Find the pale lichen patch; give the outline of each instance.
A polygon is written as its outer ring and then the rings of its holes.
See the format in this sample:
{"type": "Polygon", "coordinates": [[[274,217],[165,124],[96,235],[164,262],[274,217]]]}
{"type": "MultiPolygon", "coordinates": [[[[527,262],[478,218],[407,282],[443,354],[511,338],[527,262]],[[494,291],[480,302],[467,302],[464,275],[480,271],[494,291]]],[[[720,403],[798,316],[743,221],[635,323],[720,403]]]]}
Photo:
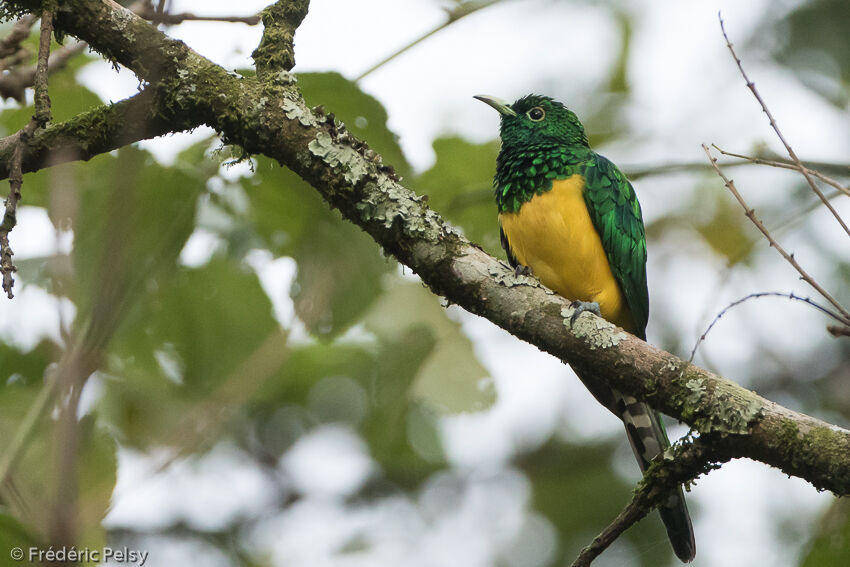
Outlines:
{"type": "MultiPolygon", "coordinates": [[[[509,288],[521,286],[538,287],[542,287],[538,279],[531,276],[520,274],[518,275],[509,270],[494,265],[489,268],[489,273],[499,284],[509,288]]],[[[550,290],[544,288],[548,294],[555,294],[550,290]]]]}
{"type": "Polygon", "coordinates": [[[570,306],[566,306],[561,309],[561,315],[564,319],[563,325],[572,331],[575,336],[584,340],[591,350],[604,349],[615,346],[628,337],[627,333],[621,331],[613,324],[600,317],[591,314],[579,316],[573,325],[570,321],[575,309],[570,306]]]}
{"type": "Polygon", "coordinates": [[[382,175],[378,179],[378,183],[368,182],[365,186],[364,197],[356,206],[360,213],[362,221],[379,221],[387,228],[391,228],[398,219],[398,225],[407,235],[423,239],[431,243],[436,242],[442,234],[443,221],[437,213],[426,207],[423,213],[422,199],[418,196],[382,175]]]}
{"type": "Polygon", "coordinates": [[[309,151],[320,158],[332,168],[341,170],[346,181],[354,185],[368,173],[367,167],[362,157],[351,147],[335,143],[327,132],[322,131],[318,133],[317,137],[308,144],[309,151]]]}
{"type": "MultiPolygon", "coordinates": [[[[292,120],[296,119],[304,126],[310,126],[315,124],[310,113],[306,111],[306,108],[294,101],[284,97],[281,102],[281,107],[287,117],[292,120]]],[[[329,135],[322,133],[326,135],[330,139],[329,135]]]]}
{"type": "Polygon", "coordinates": [[[702,380],[694,379],[690,379],[685,383],[685,387],[688,391],[687,402],[693,404],[698,404],[706,391],[706,388],[702,380]]]}

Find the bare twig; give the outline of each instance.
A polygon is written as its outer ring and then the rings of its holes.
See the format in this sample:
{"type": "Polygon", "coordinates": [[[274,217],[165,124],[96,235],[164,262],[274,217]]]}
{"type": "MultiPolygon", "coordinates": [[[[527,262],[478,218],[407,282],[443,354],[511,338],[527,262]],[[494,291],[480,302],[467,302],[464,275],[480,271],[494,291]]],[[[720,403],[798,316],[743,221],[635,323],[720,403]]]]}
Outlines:
{"type": "Polygon", "coordinates": [[[749,78],[744,69],[741,61],[734,50],[733,46],[727,35],[722,17],[718,12],[718,16],[722,32],[728,48],[749,88],[761,106],[762,109],[768,118],[771,126],[785,147],[796,168],[805,178],[811,188],[830,211],[847,234],[850,236],[850,229],[817,185],[794,151],[781,132],[775,119],[753,83],[749,78]]]}
{"type": "Polygon", "coordinates": [[[14,137],[15,148],[10,166],[9,182],[10,190],[5,203],[5,209],[3,218],[0,224],[0,272],[2,272],[2,287],[10,300],[14,297],[12,289],[14,285],[14,273],[17,269],[12,260],[13,253],[9,241],[9,234],[17,222],[16,216],[17,204],[21,196],[22,178],[22,160],[25,141],[28,136],[27,130],[33,131],[36,123],[32,121],[14,137]]]}
{"type": "Polygon", "coordinates": [[[467,2],[457,5],[453,10],[447,10],[447,17],[446,21],[415,39],[385,58],[378,62],[355,78],[354,81],[359,81],[423,41],[466,16],[497,3],[502,0],[484,0],[479,2],[467,2]]]}
{"type": "Polygon", "coordinates": [[[805,271],[795,259],[793,254],[789,254],[773,237],[755,213],[754,209],[750,208],[736,188],[733,181],[727,177],[717,163],[717,159],[711,153],[707,145],[701,144],[715,170],[726,186],[744,209],[746,215],[765,237],[768,241],[771,247],[773,247],[792,265],[802,278],[827,300],[841,314],[841,321],[845,324],[850,324],[850,314],[816,281],[805,271]]]}
{"type": "Polygon", "coordinates": [[[9,299],[13,299],[14,273],[17,269],[12,260],[13,253],[9,240],[9,234],[16,224],[17,220],[16,216],[17,204],[21,197],[21,190],[23,182],[22,169],[23,153],[29,139],[38,128],[43,128],[50,120],[50,101],[47,91],[47,63],[52,32],[52,13],[45,9],[42,14],[38,60],[35,79],[35,112],[29,123],[16,134],[12,142],[15,146],[11,162],[9,179],[10,191],[5,203],[5,211],[0,227],[0,273],[2,273],[2,287],[9,299]]]}
{"type": "Polygon", "coordinates": [[[207,16],[199,15],[189,12],[185,12],[172,14],[166,12],[160,13],[147,7],[136,12],[141,17],[155,24],[176,25],[188,21],[215,22],[238,23],[243,23],[249,25],[256,25],[260,23],[261,17],[257,14],[246,16],[207,16]]]}
{"type": "MultiPolygon", "coordinates": [[[[800,171],[799,167],[794,164],[781,161],[767,159],[726,151],[712,143],[712,147],[719,151],[722,155],[741,159],[754,164],[765,165],[778,168],[800,171]]],[[[808,174],[821,180],[846,195],[850,196],[850,188],[827,176],[816,170],[804,166],[803,168],[808,174]]]]}
{"type": "MultiPolygon", "coordinates": [[[[693,362],[698,347],[719,320],[731,309],[751,299],[755,299],[765,297],[781,297],[805,303],[820,311],[844,325],[846,323],[840,315],[806,297],[800,297],[792,292],[788,293],[778,292],[759,292],[757,293],[752,293],[731,303],[719,312],[698,339],[691,352],[689,362],[693,362]]],[[[831,333],[833,328],[840,328],[833,326],[828,326],[827,328],[831,333]]],[[[840,329],[847,328],[842,326],[840,329]]]]}
{"type": "Polygon", "coordinates": [[[47,79],[48,71],[48,60],[53,29],[53,13],[45,9],[42,13],[38,56],[34,81],[34,98],[35,112],[33,119],[37,122],[38,126],[43,128],[51,120],[51,105],[49,96],[47,79]]]}

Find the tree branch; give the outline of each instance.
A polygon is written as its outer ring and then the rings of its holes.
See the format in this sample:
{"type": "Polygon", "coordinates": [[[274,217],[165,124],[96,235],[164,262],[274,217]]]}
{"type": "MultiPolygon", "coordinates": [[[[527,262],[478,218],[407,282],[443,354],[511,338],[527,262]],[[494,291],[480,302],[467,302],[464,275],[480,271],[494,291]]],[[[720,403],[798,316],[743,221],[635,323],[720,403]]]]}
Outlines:
{"type": "MultiPolygon", "coordinates": [[[[21,170],[25,173],[75,160],[85,160],[141,140],[152,138],[183,129],[174,124],[191,124],[185,128],[200,126],[201,122],[191,123],[185,112],[166,113],[152,89],[146,90],[122,101],[97,107],[65,122],[53,124],[42,130],[37,131],[28,141],[23,149],[21,170]]],[[[0,179],[9,177],[14,147],[11,137],[0,140],[0,179]]]]}
{"type": "MultiPolygon", "coordinates": [[[[25,89],[34,85],[37,74],[37,64],[14,69],[0,75],[0,98],[11,98],[21,103],[25,102],[25,89]]],[[[52,53],[47,61],[48,75],[64,68],[73,57],[83,52],[88,45],[84,42],[77,42],[72,45],[64,47],[52,53]]]]}
{"type": "MultiPolygon", "coordinates": [[[[249,152],[269,155],[301,176],[348,219],[370,234],[381,247],[412,268],[433,291],[581,370],[590,371],[620,391],[645,400],[654,407],[689,424],[702,435],[711,434],[712,448],[723,455],[756,459],[840,495],[850,494],[850,432],[775,404],[731,382],[658,349],[591,314],[583,314],[571,328],[569,302],[542,287],[535,279],[514,275],[513,269],[474,246],[425,205],[424,199],[403,187],[378,155],[336,123],[312,112],[302,100],[292,77],[276,75],[280,80],[262,82],[231,75],[113,2],[78,0],[71,9],[57,12],[57,26],[132,69],[156,91],[156,109],[163,120],[175,119],[173,131],[206,123],[218,130],[226,143],[236,143],[249,152]]],[[[88,139],[100,135],[84,128],[70,145],[84,148],[88,139]]],[[[8,170],[8,162],[0,152],[1,170],[8,170]]]]}
{"type": "Polygon", "coordinates": [[[151,21],[155,24],[176,25],[188,21],[218,22],[235,23],[243,23],[249,25],[256,25],[260,23],[261,19],[260,15],[255,14],[248,16],[206,16],[198,15],[189,12],[185,12],[173,14],[169,13],[161,13],[149,6],[145,6],[136,12],[140,17],[151,21]]]}
{"type": "Polygon", "coordinates": [[[0,41],[0,58],[4,58],[14,54],[20,49],[20,45],[29,35],[32,27],[38,18],[33,14],[29,14],[19,19],[13,26],[9,34],[0,41]]]}
{"type": "Polygon", "coordinates": [[[260,44],[252,54],[255,63],[258,76],[262,77],[276,71],[289,71],[295,66],[294,43],[294,35],[297,28],[306,16],[310,0],[279,0],[262,11],[261,15],[264,26],[264,33],[260,44]]]}
{"type": "Polygon", "coordinates": [[[700,438],[676,443],[659,459],[653,460],[634,492],[632,499],[608,527],[604,529],[589,545],[582,550],[570,567],[587,567],[624,532],[665,501],[672,491],[677,490],[683,484],[687,484],[709,471],[720,467],[720,463],[728,461],[728,457],[716,452],[713,446],[707,440],[700,438]]]}
{"type": "Polygon", "coordinates": [[[9,145],[13,148],[10,162],[9,193],[4,203],[5,207],[4,214],[0,223],[0,273],[2,273],[2,287],[9,299],[13,299],[14,273],[17,269],[12,260],[13,253],[9,240],[9,234],[16,224],[17,220],[16,213],[23,183],[22,172],[22,162],[24,149],[33,133],[47,124],[51,119],[50,102],[47,87],[48,58],[53,28],[52,24],[53,13],[46,9],[42,11],[38,59],[34,81],[35,85],[35,112],[28,124],[11,138],[9,145]]]}

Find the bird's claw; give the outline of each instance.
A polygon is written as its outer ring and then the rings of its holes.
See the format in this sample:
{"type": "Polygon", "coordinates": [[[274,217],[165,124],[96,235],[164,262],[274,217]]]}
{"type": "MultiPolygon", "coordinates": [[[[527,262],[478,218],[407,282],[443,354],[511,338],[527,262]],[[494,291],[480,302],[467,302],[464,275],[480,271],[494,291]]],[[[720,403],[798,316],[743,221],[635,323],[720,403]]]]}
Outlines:
{"type": "Polygon", "coordinates": [[[600,306],[598,302],[573,301],[570,305],[573,309],[573,313],[570,318],[570,326],[573,326],[580,315],[585,312],[590,312],[596,314],[597,316],[601,316],[600,306]]]}
{"type": "Polygon", "coordinates": [[[519,264],[515,265],[515,277],[524,276],[532,276],[533,274],[532,270],[530,267],[519,264]]]}

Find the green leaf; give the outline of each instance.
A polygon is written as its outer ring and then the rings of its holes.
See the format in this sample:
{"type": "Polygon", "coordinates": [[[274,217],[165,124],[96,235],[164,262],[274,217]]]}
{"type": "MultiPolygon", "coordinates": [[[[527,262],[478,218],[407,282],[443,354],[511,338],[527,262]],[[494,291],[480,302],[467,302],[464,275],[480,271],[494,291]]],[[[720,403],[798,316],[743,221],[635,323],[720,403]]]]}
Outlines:
{"type": "MultiPolygon", "coordinates": [[[[51,100],[52,122],[60,122],[72,118],[103,103],[99,97],[76,81],[76,74],[83,67],[97,59],[82,52],[71,59],[66,67],[59,71],[49,74],[48,90],[51,100]]],[[[30,120],[34,112],[34,105],[25,105],[0,111],[0,135],[7,136],[24,127],[30,120]]],[[[30,64],[34,65],[37,52],[38,34],[31,34],[27,41],[29,49],[33,54],[30,64]]],[[[53,50],[61,48],[59,44],[53,42],[51,48],[53,50]]]]}
{"type": "Polygon", "coordinates": [[[367,141],[370,147],[381,155],[385,164],[393,166],[399,175],[406,177],[410,174],[410,168],[403,154],[396,135],[387,128],[388,115],[378,100],[362,91],[358,85],[335,72],[297,74],[299,85],[307,104],[322,105],[346,125],[347,129],[360,139],[367,141]]]}
{"type": "Polygon", "coordinates": [[[394,283],[378,300],[365,319],[366,328],[374,333],[382,340],[389,343],[395,338],[420,328],[419,333],[423,340],[425,331],[433,338],[434,346],[416,374],[411,393],[412,397],[440,411],[458,412],[482,410],[492,404],[495,394],[487,371],[480,363],[476,357],[471,343],[461,330],[459,324],[450,319],[436,296],[420,284],[399,281],[394,283]]]}
{"type": "Polygon", "coordinates": [[[411,185],[417,192],[428,195],[430,205],[453,224],[462,228],[466,236],[493,255],[503,255],[499,238],[496,207],[493,195],[492,183],[499,146],[496,141],[477,145],[456,137],[436,139],[433,145],[437,162],[428,170],[411,181],[411,185]]]}
{"type": "MultiPolygon", "coordinates": [[[[111,436],[96,427],[93,416],[86,416],[78,422],[75,437],[77,445],[71,470],[59,468],[59,451],[56,446],[57,423],[43,415],[31,432],[23,450],[14,463],[9,478],[2,491],[3,500],[17,521],[14,525],[0,520],[0,542],[5,528],[9,529],[6,538],[24,531],[29,535],[15,545],[21,545],[36,538],[45,540],[52,524],[58,486],[69,483],[73,485],[71,493],[77,495],[74,502],[62,503],[74,506],[75,520],[73,528],[78,536],[77,541],[83,546],[102,547],[106,540],[101,523],[108,509],[116,478],[117,463],[115,443],[111,436]],[[72,480],[61,475],[73,472],[77,477],[72,480]]],[[[37,384],[10,383],[0,387],[0,431],[4,440],[12,439],[43,385],[37,384]]]]}
{"type": "Polygon", "coordinates": [[[758,232],[749,225],[739,206],[726,194],[717,191],[712,183],[693,193],[693,197],[676,210],[647,224],[646,233],[649,240],[664,240],[675,230],[695,231],[713,252],[725,258],[729,265],[741,263],[748,264],[751,259],[750,255],[758,241],[758,232]]]}
{"type": "MultiPolygon", "coordinates": [[[[146,152],[129,147],[121,149],[116,158],[107,155],[101,156],[76,170],[76,183],[80,201],[78,217],[73,220],[75,238],[72,259],[74,270],[72,297],[79,310],[77,324],[79,328],[86,328],[90,340],[100,342],[110,339],[120,325],[130,324],[135,308],[145,300],[146,290],[163,286],[173,276],[179,255],[194,227],[195,201],[204,188],[203,180],[195,178],[180,169],[162,167],[146,152]]],[[[54,223],[62,224],[62,211],[52,210],[54,223]]]]}
{"type": "Polygon", "coordinates": [[[326,340],[342,334],[358,319],[381,292],[383,277],[395,269],[396,263],[382,255],[380,249],[367,234],[328,208],[316,191],[289,171],[262,158],[257,160],[256,175],[242,180],[242,186],[249,201],[249,210],[246,217],[235,216],[234,231],[255,230],[258,238],[276,255],[291,256],[297,263],[297,273],[292,292],[296,312],[311,333],[326,340]]]}
{"type": "Polygon", "coordinates": [[[395,262],[383,257],[374,241],[357,227],[341,219],[321,221],[312,226],[309,237],[300,239],[293,256],[297,263],[297,275],[291,292],[297,314],[313,334],[326,338],[338,335],[355,323],[369,305],[382,293],[382,276],[395,268],[395,262]]]}
{"type": "Polygon", "coordinates": [[[153,443],[181,444],[225,408],[238,407],[253,396],[265,381],[277,373],[286,351],[285,342],[274,319],[270,302],[253,271],[225,258],[214,258],[201,268],[182,268],[177,270],[169,285],[152,296],[138,317],[132,331],[124,334],[110,361],[103,408],[104,415],[122,432],[122,440],[137,447],[153,443]]]}
{"type": "Polygon", "coordinates": [[[51,341],[44,339],[34,348],[27,352],[22,352],[18,348],[0,342],[0,384],[13,384],[40,385],[43,381],[44,374],[47,367],[54,359],[58,347],[51,341]]]}
{"type": "Polygon", "coordinates": [[[337,342],[306,345],[291,349],[279,375],[263,384],[245,412],[255,423],[251,437],[261,443],[266,453],[275,458],[281,455],[302,435],[318,423],[346,422],[361,433],[373,456],[381,465],[384,479],[406,488],[414,488],[443,463],[444,458],[437,428],[437,415],[412,398],[411,386],[435,345],[433,334],[423,325],[414,324],[393,337],[349,344],[337,342]]]}
{"type": "Polygon", "coordinates": [[[844,0],[813,0],[798,5],[784,17],[775,21],[773,38],[770,46],[774,57],[781,63],[788,66],[799,78],[804,85],[819,94],[830,103],[840,108],[846,108],[850,102],[850,40],[846,31],[850,26],[850,13],[844,0]]]}
{"type": "MultiPolygon", "coordinates": [[[[634,487],[617,475],[611,465],[617,444],[611,442],[588,445],[578,445],[552,440],[534,452],[521,457],[518,464],[532,482],[534,506],[550,520],[558,531],[561,544],[561,557],[570,563],[586,545],[613,520],[631,498],[634,487]]],[[[632,542],[641,553],[636,557],[642,567],[652,567],[669,564],[673,555],[658,514],[653,512],[647,521],[641,522],[624,533],[622,537],[632,542]]]]}
{"type": "Polygon", "coordinates": [[[829,567],[843,565],[850,565],[850,502],[846,499],[836,499],[821,520],[817,531],[814,535],[808,552],[800,563],[801,567],[829,567]]]}

